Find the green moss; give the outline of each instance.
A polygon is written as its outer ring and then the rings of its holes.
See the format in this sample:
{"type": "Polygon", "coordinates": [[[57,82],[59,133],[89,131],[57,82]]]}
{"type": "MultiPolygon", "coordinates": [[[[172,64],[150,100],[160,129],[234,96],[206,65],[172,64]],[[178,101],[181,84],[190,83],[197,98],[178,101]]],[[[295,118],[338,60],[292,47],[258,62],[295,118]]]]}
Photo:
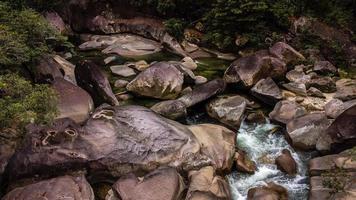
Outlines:
{"type": "Polygon", "coordinates": [[[323,178],[323,183],[322,181],[323,186],[327,188],[332,189],[331,193],[336,193],[343,192],[344,190],[345,185],[347,181],[346,182],[347,177],[347,173],[342,169],[338,169],[331,172],[322,173],[321,175],[323,178]]]}

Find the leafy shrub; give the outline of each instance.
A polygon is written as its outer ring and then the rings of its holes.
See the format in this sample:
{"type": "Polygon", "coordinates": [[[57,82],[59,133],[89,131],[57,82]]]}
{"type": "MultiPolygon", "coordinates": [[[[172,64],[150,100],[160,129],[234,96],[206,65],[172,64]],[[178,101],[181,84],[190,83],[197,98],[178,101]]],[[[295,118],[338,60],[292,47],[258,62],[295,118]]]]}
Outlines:
{"type": "Polygon", "coordinates": [[[33,85],[28,81],[15,74],[8,74],[4,75],[0,75],[0,131],[6,131],[7,129],[16,130],[21,130],[29,123],[37,123],[44,124],[51,123],[57,113],[57,96],[54,90],[47,85],[39,85],[37,84],[33,85]]]}
{"type": "Polygon", "coordinates": [[[185,23],[181,20],[175,18],[171,18],[171,19],[165,21],[164,23],[165,27],[170,35],[171,35],[180,40],[183,37],[184,33],[185,23]]]}
{"type": "Polygon", "coordinates": [[[10,7],[6,3],[0,2],[0,52],[0,66],[19,66],[25,63],[27,63],[51,50],[51,46],[48,42],[50,38],[52,40],[64,41],[64,38],[62,37],[50,27],[45,19],[38,13],[31,9],[27,9],[15,10],[10,7]]]}

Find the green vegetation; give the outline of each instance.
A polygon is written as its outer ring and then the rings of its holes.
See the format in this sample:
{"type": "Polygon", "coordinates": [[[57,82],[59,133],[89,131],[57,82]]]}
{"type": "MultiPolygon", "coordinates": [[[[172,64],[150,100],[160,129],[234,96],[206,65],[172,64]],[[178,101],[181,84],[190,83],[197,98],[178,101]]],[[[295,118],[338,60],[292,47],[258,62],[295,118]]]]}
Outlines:
{"type": "Polygon", "coordinates": [[[1,68],[10,68],[14,66],[21,66],[32,62],[36,58],[51,51],[53,44],[64,41],[64,38],[54,31],[40,14],[33,10],[25,8],[17,10],[14,9],[5,3],[0,2],[0,65],[1,68]]]}
{"type": "MultiPolygon", "coordinates": [[[[286,32],[290,26],[291,19],[301,16],[309,16],[321,19],[328,23],[342,27],[348,27],[355,18],[356,10],[356,0],[257,0],[200,0],[196,1],[192,0],[152,0],[148,1],[142,0],[131,2],[134,6],[141,7],[150,8],[150,10],[155,10],[156,14],[168,20],[167,31],[177,34],[182,34],[182,31],[176,31],[178,27],[180,30],[182,24],[177,20],[185,21],[187,26],[193,26],[198,22],[202,22],[204,26],[205,40],[206,44],[212,44],[221,49],[230,49],[235,48],[234,42],[238,34],[248,38],[247,46],[258,47],[268,45],[265,41],[267,37],[271,39],[278,39],[280,35],[286,32]]],[[[177,38],[183,37],[181,35],[177,38]]]]}
{"type": "Polygon", "coordinates": [[[56,103],[57,105],[57,97],[55,91],[47,85],[33,85],[28,81],[15,74],[8,74],[4,75],[0,75],[0,131],[18,130],[21,131],[29,123],[34,123],[47,124],[52,122],[57,113],[56,103]]]}
{"type": "Polygon", "coordinates": [[[326,172],[321,174],[321,175],[323,178],[323,183],[322,181],[323,186],[332,190],[331,193],[336,193],[343,192],[346,184],[347,183],[346,178],[347,180],[347,173],[342,169],[337,169],[337,170],[330,172],[326,172]]]}

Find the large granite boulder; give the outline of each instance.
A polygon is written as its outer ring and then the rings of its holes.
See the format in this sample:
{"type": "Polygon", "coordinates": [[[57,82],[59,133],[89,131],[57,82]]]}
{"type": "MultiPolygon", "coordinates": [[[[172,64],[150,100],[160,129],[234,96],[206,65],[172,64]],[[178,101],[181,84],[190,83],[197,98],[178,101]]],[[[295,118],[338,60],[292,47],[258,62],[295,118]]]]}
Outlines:
{"type": "Polygon", "coordinates": [[[314,64],[313,71],[314,71],[321,74],[335,74],[337,72],[337,68],[331,63],[328,61],[319,61],[315,63],[314,64]]]}
{"type": "Polygon", "coordinates": [[[288,190],[283,187],[272,182],[271,182],[266,185],[267,186],[262,186],[249,189],[247,197],[248,200],[288,200],[288,190]]]}
{"type": "Polygon", "coordinates": [[[283,61],[277,58],[271,56],[267,50],[264,50],[257,52],[253,55],[240,58],[233,62],[230,66],[226,71],[224,75],[224,80],[228,83],[237,83],[241,81],[245,87],[251,87],[255,84],[261,79],[269,77],[280,77],[284,75],[287,70],[286,65],[283,61]]]}
{"type": "Polygon", "coordinates": [[[135,200],[133,199],[142,200],[181,200],[183,196],[183,192],[185,188],[185,185],[183,179],[175,169],[171,168],[160,168],[142,177],[138,177],[133,174],[129,174],[122,177],[113,185],[113,189],[117,195],[117,198],[121,200],[135,200]]]}
{"type": "Polygon", "coordinates": [[[326,117],[325,113],[311,113],[313,114],[308,114],[294,119],[290,121],[287,125],[287,136],[291,141],[293,146],[299,149],[304,150],[312,150],[316,148],[316,145],[319,138],[324,136],[327,129],[331,122],[326,117]]]}
{"type": "Polygon", "coordinates": [[[166,62],[159,62],[154,64],[144,71],[142,72],[133,80],[127,85],[127,90],[139,95],[161,99],[175,99],[179,95],[182,90],[182,86],[184,81],[184,74],[173,64],[166,62]]]}
{"type": "Polygon", "coordinates": [[[326,104],[324,108],[325,108],[325,113],[326,113],[328,117],[335,119],[336,118],[342,113],[346,110],[355,105],[356,105],[356,99],[344,102],[338,99],[332,99],[326,104]]]}
{"type": "Polygon", "coordinates": [[[254,174],[257,169],[256,164],[255,162],[250,159],[246,153],[246,152],[240,150],[237,152],[235,152],[235,156],[234,157],[236,164],[237,171],[240,172],[252,174],[254,174]]]}
{"type": "Polygon", "coordinates": [[[336,85],[337,91],[335,95],[335,98],[345,101],[356,99],[356,80],[350,79],[340,79],[340,80],[336,82],[336,85]]]}
{"type": "Polygon", "coordinates": [[[95,198],[94,193],[91,187],[87,181],[84,176],[72,177],[74,176],[64,176],[46,180],[40,181],[40,182],[24,186],[25,187],[18,187],[11,191],[2,198],[4,200],[31,200],[40,199],[57,200],[61,199],[82,200],[94,200],[95,198]]]}
{"type": "Polygon", "coordinates": [[[293,70],[290,71],[286,73],[286,77],[290,82],[301,83],[299,84],[304,84],[310,81],[311,77],[310,75],[306,75],[303,71],[293,70]]]}
{"type": "Polygon", "coordinates": [[[318,140],[317,149],[321,151],[334,151],[338,152],[347,148],[350,147],[356,146],[356,104],[346,110],[335,119],[331,125],[327,129],[325,134],[318,140]]]}
{"type": "Polygon", "coordinates": [[[278,101],[282,100],[283,96],[282,97],[282,92],[278,86],[272,79],[272,78],[269,77],[265,79],[262,79],[256,83],[256,85],[250,90],[251,94],[266,104],[274,106],[278,101]]]}
{"type": "Polygon", "coordinates": [[[211,159],[213,168],[220,172],[225,171],[229,172],[232,166],[234,159],[236,140],[236,134],[232,131],[224,127],[218,125],[210,124],[200,124],[198,125],[194,125],[188,126],[197,139],[201,146],[201,153],[211,159]]]}
{"type": "Polygon", "coordinates": [[[200,154],[200,147],[199,142],[193,134],[187,127],[176,122],[159,116],[149,109],[139,106],[121,106],[117,107],[103,106],[96,110],[91,117],[82,128],[78,126],[70,120],[63,120],[59,121],[52,127],[33,126],[27,134],[24,145],[12,158],[8,165],[10,179],[15,180],[36,174],[43,175],[81,168],[89,168],[93,176],[98,175],[109,174],[113,176],[120,176],[132,172],[146,172],[151,171],[162,165],[174,167],[180,170],[189,170],[193,168],[207,165],[211,163],[210,159],[205,156],[200,154]]]}
{"type": "Polygon", "coordinates": [[[196,171],[190,171],[189,174],[190,185],[189,186],[186,198],[186,200],[230,200],[231,196],[228,184],[225,179],[219,176],[215,175],[213,167],[209,166],[196,171]]]}
{"type": "Polygon", "coordinates": [[[58,102],[57,106],[59,113],[58,118],[69,118],[73,119],[76,123],[82,123],[86,121],[89,117],[90,113],[94,110],[94,104],[92,99],[90,95],[86,91],[75,85],[67,81],[62,78],[56,78],[52,85],[53,89],[57,92],[58,96],[58,102]]]}
{"type": "Polygon", "coordinates": [[[87,91],[92,97],[96,106],[99,106],[104,103],[108,103],[112,105],[118,105],[119,103],[114,94],[111,87],[107,77],[97,64],[93,63],[95,62],[85,60],[79,63],[79,64],[75,69],[75,73],[77,80],[78,85],[87,91]]]}
{"type": "Polygon", "coordinates": [[[238,129],[242,121],[242,119],[244,115],[245,110],[249,101],[243,97],[238,95],[234,95],[236,96],[220,96],[215,99],[214,99],[208,104],[207,105],[207,111],[209,115],[210,116],[231,127],[235,129],[238,129]]]}
{"type": "Polygon", "coordinates": [[[278,102],[275,106],[273,111],[269,114],[270,119],[272,119],[272,120],[283,124],[287,124],[287,123],[295,118],[305,115],[307,113],[304,107],[301,106],[297,103],[293,101],[285,100],[278,102]]]}

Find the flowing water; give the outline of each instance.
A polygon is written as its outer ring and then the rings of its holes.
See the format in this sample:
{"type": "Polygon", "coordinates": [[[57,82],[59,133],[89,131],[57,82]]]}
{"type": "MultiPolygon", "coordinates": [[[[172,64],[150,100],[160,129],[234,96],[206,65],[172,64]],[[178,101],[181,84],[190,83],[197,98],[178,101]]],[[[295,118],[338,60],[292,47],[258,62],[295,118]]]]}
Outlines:
{"type": "Polygon", "coordinates": [[[307,172],[307,162],[310,156],[309,154],[297,152],[291,147],[285,139],[284,135],[279,133],[271,133],[277,126],[268,122],[264,124],[252,124],[242,123],[237,135],[237,145],[239,149],[244,150],[253,161],[256,162],[257,167],[257,171],[251,175],[243,173],[234,172],[227,177],[230,185],[234,200],[242,200],[246,199],[248,190],[254,187],[264,185],[269,182],[274,182],[285,187],[289,192],[290,199],[299,200],[307,199],[309,186],[307,172]],[[279,171],[274,163],[275,158],[280,155],[280,154],[283,149],[288,149],[292,154],[298,165],[298,174],[294,177],[289,176],[279,171]]]}

